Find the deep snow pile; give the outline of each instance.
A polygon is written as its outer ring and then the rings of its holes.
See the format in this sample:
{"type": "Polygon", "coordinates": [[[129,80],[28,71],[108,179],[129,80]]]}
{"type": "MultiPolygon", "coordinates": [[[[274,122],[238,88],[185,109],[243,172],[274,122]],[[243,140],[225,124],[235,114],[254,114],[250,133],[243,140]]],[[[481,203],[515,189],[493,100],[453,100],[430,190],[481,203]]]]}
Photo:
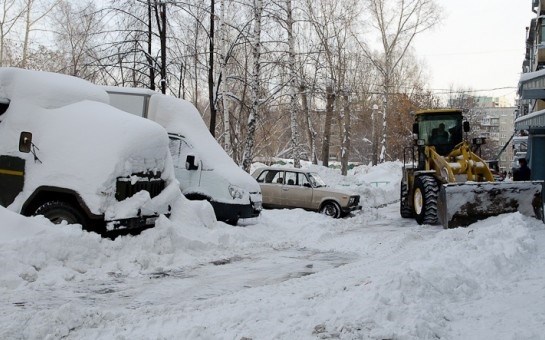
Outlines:
{"type": "Polygon", "coordinates": [[[328,184],[347,187],[360,193],[367,209],[351,218],[334,220],[319,214],[298,210],[265,210],[256,224],[235,228],[216,221],[209,204],[182,200],[170,220],[161,218],[156,227],[137,237],[120,237],[114,241],[101,239],[74,226],[54,226],[40,217],[26,218],[0,208],[0,338],[55,338],[262,339],[540,339],[545,321],[545,226],[539,221],[514,213],[488,219],[466,228],[444,230],[437,226],[418,226],[414,221],[399,219],[397,203],[369,209],[395,200],[399,192],[400,164],[388,163],[377,167],[357,167],[345,179],[334,170],[315,167],[328,184]]]}

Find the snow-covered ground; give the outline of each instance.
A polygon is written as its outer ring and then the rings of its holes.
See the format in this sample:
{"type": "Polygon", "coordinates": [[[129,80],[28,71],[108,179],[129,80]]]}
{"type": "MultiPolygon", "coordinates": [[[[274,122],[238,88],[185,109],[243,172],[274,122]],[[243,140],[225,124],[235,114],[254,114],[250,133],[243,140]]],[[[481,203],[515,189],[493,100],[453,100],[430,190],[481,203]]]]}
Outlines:
{"type": "Polygon", "coordinates": [[[299,210],[266,210],[255,224],[235,228],[216,221],[208,203],[182,200],[170,219],[162,218],[155,228],[134,237],[120,237],[113,241],[82,231],[76,226],[54,226],[42,217],[26,218],[0,207],[0,339],[15,339],[273,339],[545,339],[545,226],[542,222],[514,213],[488,219],[464,228],[445,230],[438,226],[418,226],[415,221],[399,218],[400,163],[387,163],[377,167],[358,166],[343,178],[337,170],[314,167],[330,185],[346,187],[361,194],[364,209],[352,217],[335,220],[316,213],[299,210]]]}

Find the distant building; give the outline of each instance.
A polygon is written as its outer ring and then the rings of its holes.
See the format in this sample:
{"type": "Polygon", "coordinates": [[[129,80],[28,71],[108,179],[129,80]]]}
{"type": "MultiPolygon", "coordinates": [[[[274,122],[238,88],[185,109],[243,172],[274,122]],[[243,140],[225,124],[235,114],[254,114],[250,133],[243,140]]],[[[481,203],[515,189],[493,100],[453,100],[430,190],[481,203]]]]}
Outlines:
{"type": "Polygon", "coordinates": [[[508,98],[504,97],[477,96],[471,95],[462,95],[456,98],[449,99],[448,103],[448,107],[459,108],[472,108],[474,107],[481,108],[511,107],[514,104],[509,102],[508,98]]]}
{"type": "Polygon", "coordinates": [[[497,97],[479,96],[475,96],[475,102],[477,107],[486,108],[500,108],[511,107],[514,103],[510,103],[508,99],[504,97],[497,97]]]}
{"type": "Polygon", "coordinates": [[[526,158],[529,160],[529,165],[532,170],[532,179],[545,179],[545,158],[543,154],[545,150],[545,0],[531,0],[531,10],[537,14],[535,18],[531,20],[529,25],[526,29],[526,49],[525,58],[522,65],[522,69],[523,73],[519,81],[518,90],[519,99],[518,104],[518,111],[516,115],[515,128],[522,135],[528,134],[526,158]]]}
{"type": "Polygon", "coordinates": [[[514,132],[514,112],[516,111],[516,107],[487,107],[475,109],[475,113],[480,117],[480,130],[479,132],[480,136],[485,137],[488,143],[494,142],[498,147],[496,155],[503,149],[503,152],[499,155],[498,164],[500,169],[508,171],[511,167],[511,163],[513,159],[513,148],[511,138],[514,132]]]}

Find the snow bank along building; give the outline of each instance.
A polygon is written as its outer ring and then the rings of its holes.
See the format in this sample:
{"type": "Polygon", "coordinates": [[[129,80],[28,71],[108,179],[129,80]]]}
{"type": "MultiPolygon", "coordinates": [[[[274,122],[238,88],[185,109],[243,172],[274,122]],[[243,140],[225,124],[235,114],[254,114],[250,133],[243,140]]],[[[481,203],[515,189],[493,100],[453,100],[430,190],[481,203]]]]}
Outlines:
{"type": "Polygon", "coordinates": [[[531,20],[529,25],[526,29],[526,52],[522,67],[523,72],[519,81],[518,88],[519,101],[518,106],[518,111],[515,118],[515,129],[521,135],[528,134],[527,151],[526,157],[529,165],[532,170],[532,179],[545,179],[545,158],[543,154],[545,147],[545,0],[531,0],[531,9],[537,16],[531,20]]]}

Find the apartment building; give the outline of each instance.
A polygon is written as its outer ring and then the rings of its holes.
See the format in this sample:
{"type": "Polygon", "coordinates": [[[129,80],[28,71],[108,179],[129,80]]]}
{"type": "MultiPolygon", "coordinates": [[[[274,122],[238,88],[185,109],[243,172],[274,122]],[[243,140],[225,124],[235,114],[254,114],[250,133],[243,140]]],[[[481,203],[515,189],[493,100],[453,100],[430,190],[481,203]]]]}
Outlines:
{"type": "Polygon", "coordinates": [[[515,123],[515,130],[520,131],[522,136],[527,133],[528,136],[526,157],[532,170],[532,179],[545,179],[545,157],[542,156],[545,151],[545,0],[530,0],[531,4],[531,10],[537,15],[530,22],[526,30],[526,49],[525,58],[522,65],[522,74],[518,85],[519,105],[515,123]]]}
{"type": "Polygon", "coordinates": [[[497,156],[499,153],[498,164],[501,169],[507,171],[511,170],[511,165],[513,158],[513,147],[512,138],[514,130],[514,123],[513,118],[516,107],[486,107],[475,109],[476,114],[481,117],[480,120],[480,126],[476,127],[479,131],[480,136],[485,137],[488,143],[494,143],[497,147],[497,156]]]}

